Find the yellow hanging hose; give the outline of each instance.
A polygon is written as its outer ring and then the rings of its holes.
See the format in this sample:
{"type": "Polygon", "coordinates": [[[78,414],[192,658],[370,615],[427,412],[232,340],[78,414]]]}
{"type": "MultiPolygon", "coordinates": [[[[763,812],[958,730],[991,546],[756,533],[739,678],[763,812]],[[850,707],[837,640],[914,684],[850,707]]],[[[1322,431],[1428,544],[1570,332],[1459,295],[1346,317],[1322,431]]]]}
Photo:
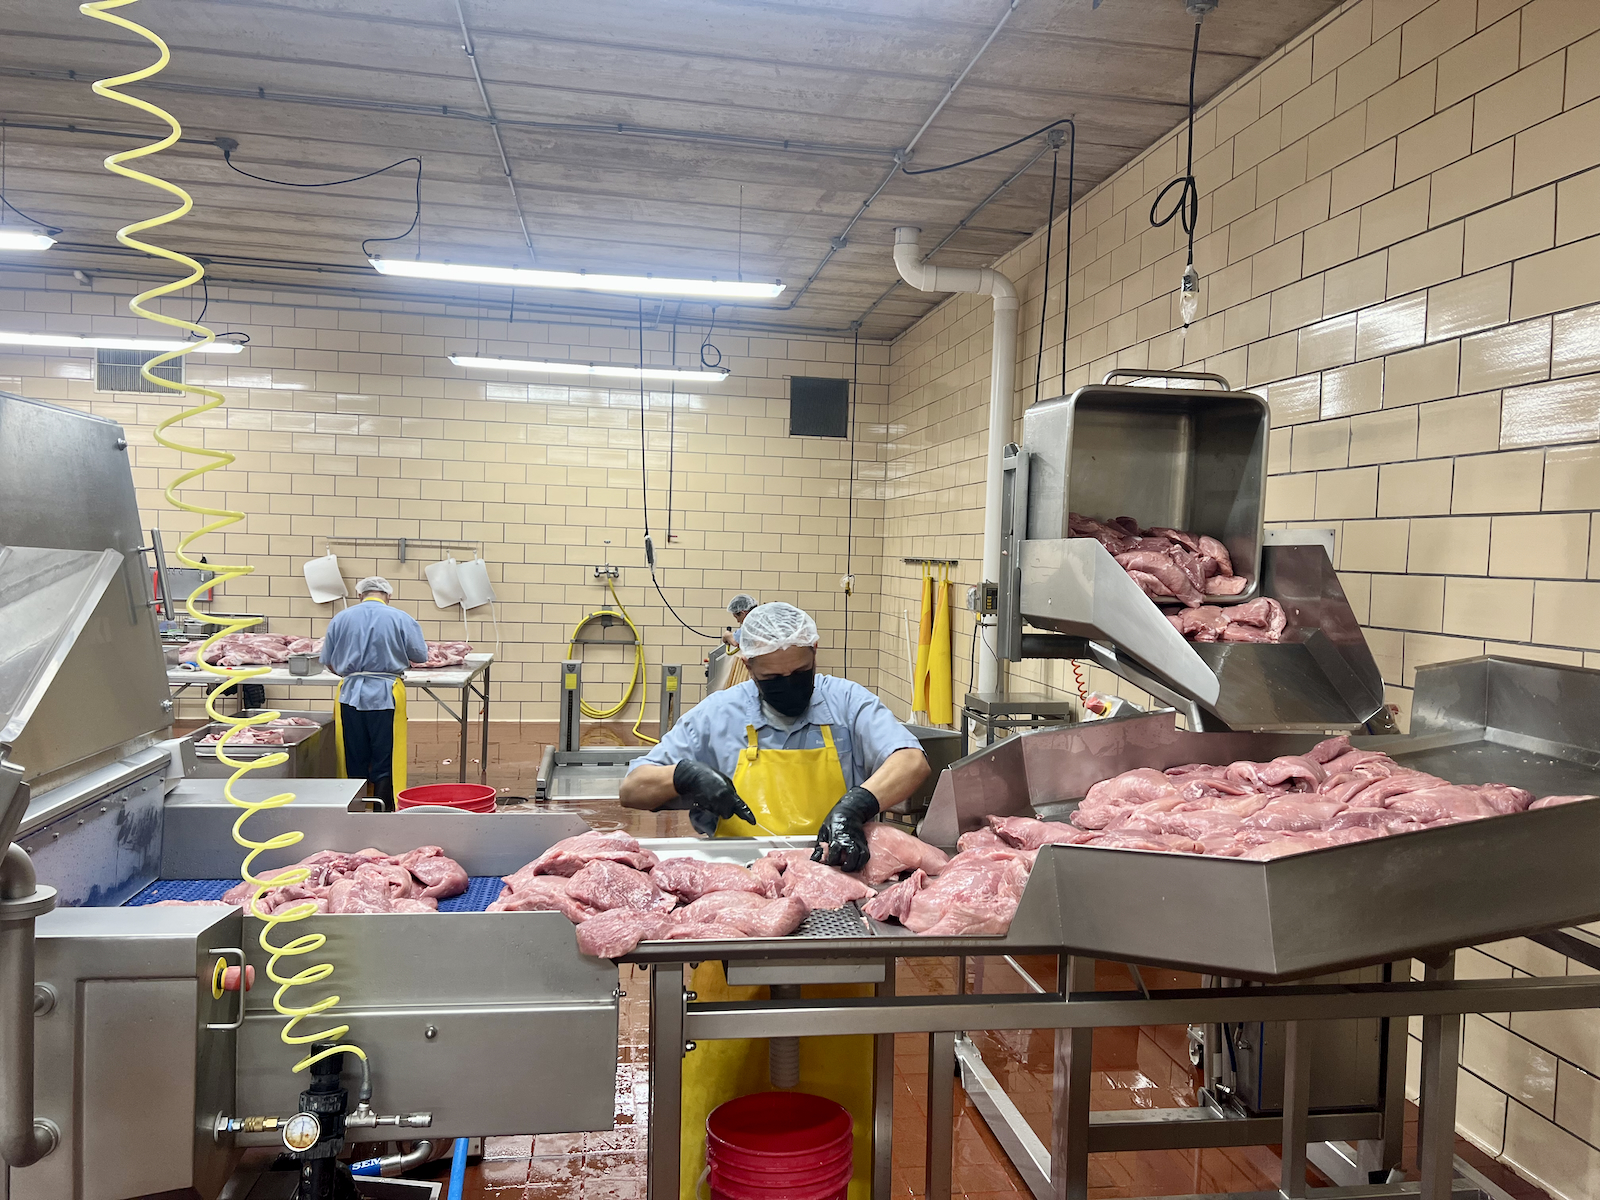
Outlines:
{"type": "MultiPolygon", "coordinates": [[[[214,571],[215,581],[198,585],[185,601],[189,615],[200,622],[214,619],[194,607],[196,598],[210,587],[221,586],[254,572],[249,564],[206,564],[187,553],[197,540],[244,520],[243,512],[188,502],[178,494],[188,484],[235,461],[233,454],[175,440],[166,431],[190,419],[223,407],[226,398],[218,391],[155,376],[153,370],[216,340],[211,329],[149,309],[146,304],[198,283],[204,277],[204,266],[187,255],[137,239],[135,235],[177,220],[193,209],[192,197],[180,186],[125,164],[171,147],[182,136],[179,121],[160,107],[116,89],[157,76],[171,60],[168,45],[150,30],[111,11],[138,0],[96,0],[80,5],[81,13],[143,37],[158,50],[158,60],[141,70],[93,83],[95,94],[138,109],[167,125],[170,133],[156,142],[110,155],[103,163],[109,171],[164,191],[179,201],[178,206],[155,217],[126,225],[116,235],[123,245],[183,266],[188,276],[145,291],[128,302],[134,315],[187,331],[199,340],[152,358],[140,371],[151,384],[206,399],[158,423],[155,441],[178,454],[196,454],[210,461],[182,473],[164,490],[170,505],[209,520],[177,542],[176,557],[187,567],[214,571]]],[[[288,1018],[281,1036],[286,1045],[301,1046],[320,1041],[339,1041],[348,1031],[346,1024],[304,1035],[294,1032],[299,1023],[336,1007],[340,998],[334,994],[302,1007],[284,1002],[289,988],[321,982],[334,973],[333,964],[321,963],[284,977],[277,969],[280,959],[316,952],[327,940],[322,933],[308,933],[279,946],[269,938],[275,928],[311,916],[317,909],[310,901],[271,915],[258,910],[258,900],[268,889],[306,881],[310,873],[303,867],[262,880],[252,873],[253,862],[262,852],[288,848],[304,839],[301,831],[288,831],[259,842],[245,836],[241,828],[253,813],[285,806],[296,798],[288,791],[253,803],[237,798],[233,786],[249,772],[287,762],[287,753],[274,753],[249,761],[231,759],[226,748],[241,730],[277,719],[278,713],[270,710],[251,717],[222,715],[215,706],[221,692],[270,670],[266,667],[228,668],[206,662],[206,650],[220,638],[252,627],[258,618],[224,618],[199,651],[198,665],[221,678],[205,699],[208,716],[230,727],[218,743],[218,760],[235,771],[224,786],[227,801],[242,811],[233,826],[233,839],[248,850],[241,867],[242,878],[257,887],[250,912],[264,921],[259,944],[270,955],[267,976],[279,986],[273,1001],[277,1011],[288,1018]]],[[[308,1055],[292,1067],[297,1072],[330,1055],[348,1051],[366,1063],[366,1055],[357,1045],[345,1043],[308,1055]]]]}
{"type": "Polygon", "coordinates": [[[634,668],[626,688],[618,702],[612,707],[603,709],[581,700],[580,707],[583,714],[593,719],[610,719],[621,713],[627,706],[636,688],[641,690],[639,712],[632,731],[641,740],[654,744],[659,740],[643,734],[640,729],[648,702],[648,688],[642,636],[617,595],[614,582],[608,578],[607,586],[616,607],[612,609],[600,609],[590,613],[575,625],[569,644],[568,660],[576,658],[577,637],[585,625],[594,620],[609,617],[622,620],[633,633],[635,650],[634,668]]]}

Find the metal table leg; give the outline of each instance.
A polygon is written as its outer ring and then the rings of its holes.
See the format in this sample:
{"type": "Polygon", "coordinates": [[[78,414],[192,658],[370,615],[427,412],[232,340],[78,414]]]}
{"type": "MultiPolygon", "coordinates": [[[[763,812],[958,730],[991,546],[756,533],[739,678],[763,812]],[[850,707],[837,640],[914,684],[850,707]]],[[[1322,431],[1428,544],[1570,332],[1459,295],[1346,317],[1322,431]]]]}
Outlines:
{"type": "MultiPolygon", "coordinates": [[[[1061,1029],[1056,1032],[1053,1092],[1053,1119],[1050,1166],[1052,1188],[1057,1200],[1087,1200],[1091,1073],[1093,1038],[1093,1029],[1061,1029]]],[[[1062,972],[1064,983],[1057,987],[1068,993],[1092,990],[1094,986],[1094,960],[1072,956],[1066,960],[1062,972]]]]}
{"type": "Polygon", "coordinates": [[[649,1105],[648,1125],[647,1200],[679,1200],[681,1135],[682,1065],[684,1050],[683,1022],[685,998],[683,964],[661,964],[650,969],[649,1105]]]}
{"type": "Polygon", "coordinates": [[[485,665],[480,682],[482,706],[480,712],[481,740],[480,763],[480,785],[487,785],[487,769],[490,722],[490,674],[492,663],[485,665]]]}
{"type": "Polygon", "coordinates": [[[953,1193],[953,1161],[955,1050],[956,1034],[951,1031],[929,1034],[926,1161],[924,1195],[930,1200],[944,1200],[953,1193]]]}
{"type": "Polygon", "coordinates": [[[467,780],[467,764],[469,723],[470,715],[469,707],[470,705],[470,680],[462,685],[461,691],[460,736],[458,781],[464,785],[467,780]]]}
{"type": "MultiPolygon", "coordinates": [[[[874,1037],[874,1088],[872,1200],[889,1200],[892,1190],[892,1173],[894,1122],[893,1118],[895,1034],[883,1034],[874,1037]]],[[[875,986],[875,996],[881,999],[894,997],[895,991],[895,958],[885,959],[885,979],[875,986]]]]}
{"type": "MultiPolygon", "coordinates": [[[[1381,1104],[1383,1125],[1381,1138],[1357,1143],[1357,1167],[1367,1175],[1380,1174],[1384,1178],[1402,1165],[1405,1123],[1405,1082],[1407,1058],[1408,1023],[1405,1019],[1391,1018],[1383,1021],[1384,1061],[1381,1104]]],[[[1410,960],[1389,964],[1386,980],[1405,983],[1410,980],[1410,960]]]]}
{"type": "MultiPolygon", "coordinates": [[[[1421,1111],[1418,1136],[1419,1200],[1450,1200],[1454,1171],[1454,1143],[1461,1018],[1459,1014],[1423,1017],[1422,1054],[1419,1105],[1421,1111]]],[[[1454,979],[1454,957],[1452,953],[1438,966],[1428,966],[1424,976],[1427,981],[1454,979]]]]}
{"type": "Polygon", "coordinates": [[[1310,1040],[1308,1026],[1302,1022],[1287,1022],[1285,1026],[1285,1073],[1284,1078],[1281,1190],[1283,1197],[1298,1198],[1307,1196],[1307,1134],[1310,1100],[1310,1040]]]}

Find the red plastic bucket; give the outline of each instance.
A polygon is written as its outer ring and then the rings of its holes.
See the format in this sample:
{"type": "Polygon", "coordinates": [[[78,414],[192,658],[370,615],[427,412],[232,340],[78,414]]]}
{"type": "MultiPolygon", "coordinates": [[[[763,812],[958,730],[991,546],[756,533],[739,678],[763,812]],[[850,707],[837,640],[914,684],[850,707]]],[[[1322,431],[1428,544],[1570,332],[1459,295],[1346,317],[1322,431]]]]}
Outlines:
{"type": "Polygon", "coordinates": [[[732,1100],[713,1111],[707,1119],[707,1163],[712,1200],[845,1200],[853,1173],[853,1126],[849,1112],[835,1102],[811,1094],[792,1092],[764,1092],[732,1100]]]}
{"type": "Polygon", "coordinates": [[[475,813],[495,813],[496,788],[484,785],[445,783],[410,787],[399,792],[396,798],[398,809],[427,805],[438,805],[475,813]]]}

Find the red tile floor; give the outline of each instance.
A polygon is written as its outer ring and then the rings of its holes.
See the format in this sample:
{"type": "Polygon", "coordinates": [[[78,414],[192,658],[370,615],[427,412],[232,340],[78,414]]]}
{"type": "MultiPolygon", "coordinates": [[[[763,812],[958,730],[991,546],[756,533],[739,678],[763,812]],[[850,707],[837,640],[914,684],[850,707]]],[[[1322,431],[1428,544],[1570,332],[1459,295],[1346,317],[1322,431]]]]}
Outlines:
{"type": "MultiPolygon", "coordinates": [[[[482,1162],[468,1169],[467,1200],[643,1200],[645,1193],[645,1126],[648,1098],[647,982],[641,970],[623,967],[615,1128],[595,1133],[486,1138],[482,1162]]],[[[1186,1196],[1198,1193],[1276,1189],[1279,1170],[1278,1147],[1103,1154],[1091,1157],[1090,1197],[1186,1196]]],[[[1188,1062],[1185,1029],[1177,1026],[1100,1031],[1095,1038],[1091,1103],[1098,1110],[1195,1105],[1197,1079],[1188,1062]]],[[[1022,1030],[972,1034],[989,1067],[1048,1146],[1053,1062],[1053,1033],[1022,1030]]],[[[925,1152],[926,1037],[902,1034],[896,1038],[893,1194],[896,1200],[922,1196],[925,1152]]],[[[973,1200],[993,1200],[1025,1194],[1027,1188],[957,1083],[954,1191],[973,1200]]],[[[488,778],[505,796],[530,798],[502,804],[503,812],[549,811],[531,800],[537,769],[553,726],[493,724],[488,778]]],[[[411,729],[411,783],[455,780],[459,745],[449,727],[416,724],[411,729]]],[[[634,813],[611,802],[586,802],[572,807],[596,827],[623,828],[641,837],[688,835],[686,813],[634,813]]],[[[899,960],[896,987],[904,994],[948,994],[957,988],[954,959],[899,960]]],[[[1550,1200],[1544,1193],[1458,1138],[1457,1153],[1518,1200],[1550,1200]]],[[[983,991],[1019,991],[1025,986],[1001,959],[984,959],[983,991]]],[[[595,724],[585,729],[584,745],[631,744],[627,728],[595,724]]],[[[1134,986],[1124,967],[1110,962],[1097,965],[1097,987],[1109,990],[1134,986]]],[[[1194,977],[1146,970],[1145,981],[1151,987],[1195,986],[1194,977]]],[[[1054,983],[1053,959],[1024,959],[1022,965],[1047,987],[1054,983]]],[[[1415,1177],[1415,1109],[1408,1104],[1406,1169],[1415,1177]]],[[[1308,1181],[1324,1187],[1329,1182],[1313,1169],[1308,1181]]],[[[434,1164],[431,1174],[444,1175],[448,1164],[434,1164]]],[[[468,774],[475,779],[476,743],[468,774]]]]}

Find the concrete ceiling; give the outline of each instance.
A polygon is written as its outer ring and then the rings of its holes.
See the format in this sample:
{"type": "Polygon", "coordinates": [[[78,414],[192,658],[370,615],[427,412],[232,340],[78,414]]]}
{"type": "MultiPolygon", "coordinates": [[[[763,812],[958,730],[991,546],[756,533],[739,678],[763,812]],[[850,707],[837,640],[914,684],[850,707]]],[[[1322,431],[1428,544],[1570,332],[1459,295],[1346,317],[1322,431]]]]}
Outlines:
{"type": "MultiPolygon", "coordinates": [[[[960,169],[920,177],[892,174],[896,149],[910,142],[1009,8],[1000,0],[460,0],[484,89],[475,80],[455,0],[149,0],[122,11],[164,35],[173,61],[157,79],[133,89],[175,113],[186,140],[152,161],[194,194],[196,208],[161,240],[212,260],[215,279],[377,295],[477,299],[474,288],[382,281],[364,262],[361,239],[400,234],[414,215],[414,166],[336,188],[308,189],[258,184],[228,169],[213,139],[237,139],[236,164],[270,178],[305,183],[357,175],[414,154],[422,157],[422,256],[498,265],[784,280],[791,287],[775,304],[720,309],[719,324],[840,331],[861,319],[863,337],[894,337],[938,300],[895,284],[890,248],[895,224],[920,224],[929,248],[970,218],[935,259],[950,265],[986,265],[1044,224],[1050,181],[1049,153],[973,217],[973,209],[1042,150],[1041,138],[960,169]],[[516,189],[504,177],[497,129],[516,189]]],[[[1076,192],[1079,197],[1183,119],[1192,23],[1176,0],[1022,0],[916,145],[911,167],[944,164],[994,147],[1067,115],[1077,119],[1076,192]]],[[[0,68],[0,111],[9,123],[5,196],[20,209],[63,230],[50,264],[120,274],[153,269],[114,244],[117,226],[160,210],[150,190],[107,173],[100,160],[158,125],[90,91],[89,81],[150,62],[148,47],[63,3],[32,0],[11,6],[0,68]]],[[[1203,102],[1331,8],[1337,0],[1223,0],[1203,31],[1196,93],[1203,102]]],[[[518,312],[632,313],[636,302],[583,294],[518,291],[518,312]]],[[[417,234],[387,250],[398,257],[416,254],[417,234]]],[[[40,259],[11,254],[0,265],[36,266],[40,259]]],[[[483,289],[482,300],[505,305],[506,289],[483,289]]],[[[686,305],[685,319],[704,320],[704,305],[686,305]]]]}

